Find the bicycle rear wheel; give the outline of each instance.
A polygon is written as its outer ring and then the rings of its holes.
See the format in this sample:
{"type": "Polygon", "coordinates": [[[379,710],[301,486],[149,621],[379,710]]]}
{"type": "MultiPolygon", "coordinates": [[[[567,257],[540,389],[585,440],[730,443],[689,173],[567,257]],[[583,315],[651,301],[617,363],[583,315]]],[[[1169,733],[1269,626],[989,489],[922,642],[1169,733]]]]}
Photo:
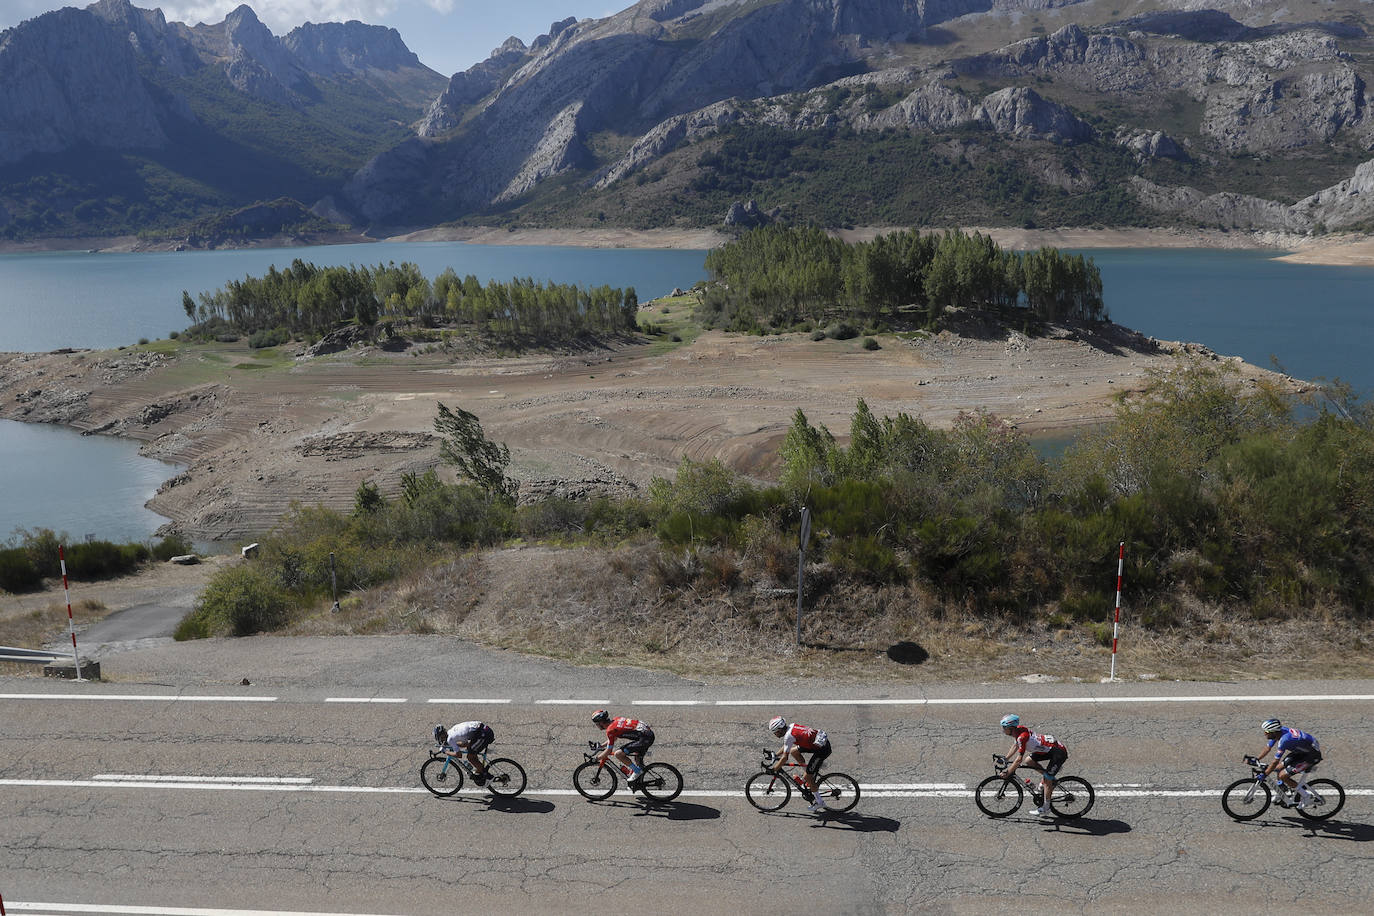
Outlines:
{"type": "Polygon", "coordinates": [[[750,777],[746,784],[746,799],[757,809],[764,812],[772,812],[780,809],[788,802],[791,792],[790,782],[786,777],[763,770],[750,777]]]}
{"type": "Polygon", "coordinates": [[[519,764],[509,758],[496,758],[488,762],[486,767],[487,775],[486,788],[495,795],[505,797],[518,796],[526,786],[526,774],[519,764]]]}
{"type": "Polygon", "coordinates": [[[1066,777],[1056,780],[1051,792],[1050,803],[1051,811],[1064,818],[1076,818],[1084,816],[1093,806],[1095,799],[1094,789],[1086,780],[1076,777],[1066,777]]]}
{"type": "Polygon", "coordinates": [[[616,790],[618,780],[613,766],[603,766],[599,761],[593,760],[582,763],[574,770],[573,777],[574,786],[578,793],[589,800],[598,801],[608,799],[616,790]]]}
{"type": "Polygon", "coordinates": [[[421,779],[426,788],[436,796],[447,797],[454,795],[461,789],[464,781],[463,769],[460,765],[441,756],[431,758],[423,764],[420,770],[421,779]]]}
{"type": "Polygon", "coordinates": [[[1019,809],[1024,797],[1024,790],[1018,781],[1008,779],[998,774],[984,779],[975,789],[975,804],[985,815],[995,818],[1007,817],[1019,809]]]}
{"type": "Polygon", "coordinates": [[[1306,807],[1297,809],[1300,816],[1312,820],[1324,820],[1333,816],[1342,808],[1345,802],[1345,794],[1343,789],[1335,780],[1325,779],[1310,780],[1306,785],[1313,797],[1306,807]]]}
{"type": "Polygon", "coordinates": [[[825,803],[826,808],[831,812],[842,813],[851,810],[857,803],[860,797],[860,789],[858,783],[849,775],[838,772],[833,772],[822,775],[819,779],[816,796],[825,803]]]}
{"type": "Polygon", "coordinates": [[[1272,794],[1269,786],[1265,783],[1258,782],[1253,776],[1238,780],[1226,788],[1223,793],[1221,803],[1226,814],[1239,821],[1248,821],[1261,815],[1270,805],[1272,794]]]}
{"type": "Polygon", "coordinates": [[[655,802],[664,803],[671,801],[679,795],[683,788],[683,778],[680,772],[673,766],[664,762],[655,762],[644,767],[641,781],[638,788],[646,797],[655,802]]]}

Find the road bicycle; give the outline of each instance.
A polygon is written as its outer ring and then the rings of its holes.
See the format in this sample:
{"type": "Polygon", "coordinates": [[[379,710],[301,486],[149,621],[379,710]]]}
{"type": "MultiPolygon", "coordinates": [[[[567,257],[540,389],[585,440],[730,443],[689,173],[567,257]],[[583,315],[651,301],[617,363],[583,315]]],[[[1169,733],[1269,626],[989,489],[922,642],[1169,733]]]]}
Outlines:
{"type": "MultiPolygon", "coordinates": [[[[982,781],[975,789],[974,798],[979,809],[989,817],[1000,818],[1009,816],[1019,809],[1028,791],[1037,808],[1043,804],[1043,797],[1038,781],[1024,780],[1007,771],[1008,760],[1001,755],[993,755],[995,774],[982,781]]],[[[1051,811],[1063,818],[1076,818],[1084,816],[1094,806],[1095,792],[1090,783],[1080,777],[1068,776],[1055,778],[1049,801],[1051,811]]],[[[1040,773],[1034,766],[1022,765],[1016,769],[1027,769],[1040,773]]]]}
{"type": "Polygon", "coordinates": [[[783,771],[773,771],[777,761],[776,752],[766,751],[761,763],[763,769],[748,779],[745,788],[746,798],[756,809],[766,812],[777,811],[788,803],[794,786],[806,801],[811,802],[818,798],[824,801],[828,812],[841,813],[851,810],[857,803],[861,795],[859,785],[851,776],[836,771],[820,775],[817,781],[817,789],[814,793],[805,787],[798,773],[785,772],[786,768],[803,769],[803,764],[787,763],[783,771]]]}
{"type": "MultiPolygon", "coordinates": [[[[447,797],[454,795],[463,787],[465,775],[474,776],[475,772],[472,765],[464,756],[447,752],[444,745],[438,745],[429,751],[429,758],[420,769],[421,780],[425,787],[436,796],[447,797]]],[[[484,751],[481,756],[487,779],[483,787],[498,797],[517,797],[526,787],[526,774],[519,764],[508,758],[489,759],[484,751]]]]}
{"type": "MultiPolygon", "coordinates": [[[[588,800],[599,801],[609,798],[617,790],[620,774],[629,779],[632,771],[627,767],[611,760],[603,762],[598,758],[605,745],[594,741],[588,741],[589,752],[584,754],[585,762],[576,767],[573,773],[573,784],[578,793],[588,800]]],[[[665,803],[674,800],[683,790],[683,777],[679,770],[663,761],[643,765],[640,782],[634,786],[634,791],[638,791],[651,801],[665,803]]]]}
{"type": "Polygon", "coordinates": [[[1278,796],[1276,800],[1263,767],[1256,757],[1247,755],[1242,759],[1252,768],[1252,774],[1233,783],[1224,790],[1222,796],[1222,808],[1229,816],[1240,821],[1247,821],[1259,817],[1273,803],[1285,808],[1295,808],[1300,816],[1313,820],[1324,820],[1335,815],[1345,804],[1345,793],[1342,787],[1332,779],[1308,780],[1308,773],[1301,774],[1299,783],[1307,788],[1312,797],[1303,807],[1298,807],[1300,794],[1276,780],[1278,796]]]}

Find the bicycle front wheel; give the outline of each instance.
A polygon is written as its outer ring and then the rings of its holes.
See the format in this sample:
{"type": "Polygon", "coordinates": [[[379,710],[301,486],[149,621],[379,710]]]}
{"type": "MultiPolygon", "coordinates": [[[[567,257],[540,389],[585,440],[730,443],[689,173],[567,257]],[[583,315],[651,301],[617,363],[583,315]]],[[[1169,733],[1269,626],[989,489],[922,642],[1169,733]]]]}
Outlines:
{"type": "Polygon", "coordinates": [[[1006,779],[1002,776],[994,775],[983,780],[975,789],[975,804],[985,815],[995,818],[1007,817],[1017,811],[1023,802],[1024,790],[1018,781],[1006,779]]]}
{"type": "Polygon", "coordinates": [[[1298,808],[1298,815],[1313,820],[1324,820],[1333,816],[1342,808],[1345,802],[1345,794],[1343,789],[1335,780],[1325,779],[1310,780],[1306,785],[1313,797],[1306,807],[1298,808]]]}
{"type": "Polygon", "coordinates": [[[1051,794],[1050,803],[1051,811],[1064,818],[1076,818],[1084,816],[1093,806],[1095,799],[1094,789],[1086,780],[1076,777],[1064,777],[1055,781],[1051,794]]]}
{"type": "Polygon", "coordinates": [[[594,801],[606,800],[616,791],[618,781],[614,768],[610,766],[603,766],[599,761],[594,760],[583,763],[574,770],[573,779],[575,789],[586,799],[594,801]]]}
{"type": "Polygon", "coordinates": [[[680,772],[672,765],[662,762],[655,762],[644,767],[639,790],[650,800],[660,803],[664,803],[674,800],[683,790],[683,778],[680,772]]]}
{"type": "Polygon", "coordinates": [[[519,764],[509,758],[496,758],[487,763],[487,780],[486,787],[495,795],[505,797],[518,796],[526,786],[526,774],[519,764]]]}
{"type": "Polygon", "coordinates": [[[1222,807],[1226,814],[1239,821],[1247,821],[1260,816],[1270,805],[1272,794],[1269,786],[1251,777],[1238,780],[1224,790],[1222,798],[1222,807]]]}
{"type": "Polygon", "coordinates": [[[831,812],[842,813],[851,810],[857,803],[860,797],[860,789],[858,783],[848,775],[837,771],[820,776],[817,786],[816,796],[825,803],[826,808],[831,812]]]}
{"type": "Polygon", "coordinates": [[[789,800],[791,792],[790,781],[785,777],[766,770],[757,773],[746,782],[746,799],[757,809],[764,812],[772,812],[781,809],[789,800]]]}
{"type": "Polygon", "coordinates": [[[432,757],[421,766],[420,773],[422,782],[426,788],[436,796],[447,797],[456,794],[462,787],[464,780],[462,767],[455,762],[450,762],[446,757],[432,757]]]}

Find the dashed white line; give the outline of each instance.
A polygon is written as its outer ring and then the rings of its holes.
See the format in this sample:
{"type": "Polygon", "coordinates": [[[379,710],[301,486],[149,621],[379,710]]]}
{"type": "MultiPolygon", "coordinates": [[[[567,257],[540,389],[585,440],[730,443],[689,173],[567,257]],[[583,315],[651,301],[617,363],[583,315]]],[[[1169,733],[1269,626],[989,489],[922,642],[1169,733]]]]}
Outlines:
{"type": "Polygon", "coordinates": [[[509,698],[433,698],[425,700],[427,704],[510,704],[514,701],[509,698]]]}
{"type": "Polygon", "coordinates": [[[384,698],[372,697],[368,698],[360,697],[328,697],[324,699],[326,703],[361,703],[384,704],[398,704],[407,702],[407,698],[384,698]]]}
{"type": "Polygon", "coordinates": [[[175,702],[192,702],[196,701],[215,702],[275,702],[279,699],[274,696],[225,696],[203,695],[123,695],[94,693],[90,694],[38,694],[0,694],[0,699],[72,700],[146,701],[175,702]]]}
{"type": "Polygon", "coordinates": [[[65,914],[77,913],[104,914],[111,916],[378,916],[378,914],[309,912],[305,911],[283,911],[186,907],[147,906],[93,904],[74,904],[50,902],[27,902],[17,901],[5,903],[7,909],[36,916],[60,913],[65,914]]]}

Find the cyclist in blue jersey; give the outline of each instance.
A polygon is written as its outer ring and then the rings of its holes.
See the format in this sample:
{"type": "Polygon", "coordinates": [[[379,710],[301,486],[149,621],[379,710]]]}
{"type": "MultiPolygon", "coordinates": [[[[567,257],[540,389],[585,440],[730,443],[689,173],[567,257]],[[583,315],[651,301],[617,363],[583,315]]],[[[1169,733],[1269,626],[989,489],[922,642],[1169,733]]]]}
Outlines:
{"type": "Polygon", "coordinates": [[[1266,748],[1256,758],[1262,761],[1272,750],[1274,758],[1265,769],[1265,775],[1277,771],[1277,778],[1290,789],[1298,793],[1297,807],[1304,810],[1312,795],[1304,785],[1300,785],[1295,777],[1314,768],[1322,759],[1319,743],[1314,736],[1298,729],[1284,726],[1277,718],[1269,718],[1262,723],[1262,729],[1268,740],[1266,748]]]}

